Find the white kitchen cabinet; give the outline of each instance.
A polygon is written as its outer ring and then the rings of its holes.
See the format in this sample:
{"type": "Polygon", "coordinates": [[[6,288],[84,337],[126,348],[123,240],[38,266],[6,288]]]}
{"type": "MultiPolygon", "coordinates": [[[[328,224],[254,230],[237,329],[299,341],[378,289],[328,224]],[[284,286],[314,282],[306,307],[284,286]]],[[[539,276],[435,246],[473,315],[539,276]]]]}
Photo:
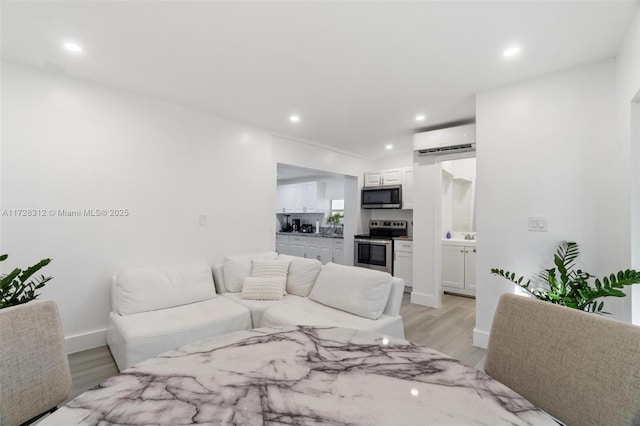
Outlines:
{"type": "Polygon", "coordinates": [[[444,291],[467,295],[475,295],[475,267],[476,247],[470,245],[466,246],[458,244],[453,244],[443,243],[442,248],[442,266],[441,270],[442,282],[442,287],[444,291]]]}
{"type": "Polygon", "coordinates": [[[318,209],[318,187],[317,182],[310,182],[302,184],[303,206],[302,204],[303,212],[316,212],[318,209]]]}
{"type": "Polygon", "coordinates": [[[414,172],[413,167],[402,168],[402,209],[413,209],[414,205],[414,172]]]}
{"type": "Polygon", "coordinates": [[[276,213],[286,213],[286,187],[287,186],[283,185],[277,187],[277,200],[276,213]]]}
{"type": "Polygon", "coordinates": [[[276,213],[313,213],[323,211],[323,194],[322,185],[317,182],[307,182],[301,183],[282,185],[277,186],[277,202],[276,213]]]}
{"type": "Polygon", "coordinates": [[[289,236],[283,235],[276,235],[276,252],[279,254],[283,254],[288,255],[289,253],[289,236]]]}
{"type": "Polygon", "coordinates": [[[333,239],[333,263],[340,264],[345,264],[344,253],[344,240],[342,239],[333,239]]]}
{"type": "Polygon", "coordinates": [[[390,169],[378,171],[368,172],[365,173],[365,179],[364,186],[379,186],[398,185],[402,185],[402,169],[398,168],[399,169],[390,169]]]}
{"type": "Polygon", "coordinates": [[[404,279],[405,289],[412,290],[413,274],[413,241],[395,240],[394,243],[394,253],[393,276],[404,279]]]}
{"type": "Polygon", "coordinates": [[[289,236],[289,255],[301,257],[305,257],[306,246],[305,245],[306,242],[304,237],[296,236],[289,236]]]}
{"type": "Polygon", "coordinates": [[[331,262],[340,264],[344,264],[344,243],[343,239],[337,238],[315,237],[296,234],[286,235],[278,234],[276,237],[276,252],[293,256],[304,257],[310,259],[316,259],[320,261],[324,264],[331,262]]]}
{"type": "Polygon", "coordinates": [[[306,237],[305,240],[305,253],[304,257],[310,259],[314,259],[319,260],[319,251],[318,238],[314,237],[306,237]]]}

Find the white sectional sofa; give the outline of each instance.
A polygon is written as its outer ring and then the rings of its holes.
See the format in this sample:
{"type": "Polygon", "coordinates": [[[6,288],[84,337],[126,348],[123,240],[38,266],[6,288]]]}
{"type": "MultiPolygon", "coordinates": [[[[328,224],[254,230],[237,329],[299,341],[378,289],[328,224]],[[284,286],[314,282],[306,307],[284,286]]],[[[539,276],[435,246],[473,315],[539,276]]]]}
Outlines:
{"type": "Polygon", "coordinates": [[[131,268],[122,271],[112,282],[112,310],[108,320],[107,341],[119,369],[123,370],[143,360],[184,344],[208,337],[238,330],[269,326],[294,325],[338,326],[367,330],[404,339],[403,321],[399,313],[404,285],[402,280],[381,272],[329,263],[323,266],[316,260],[283,256],[271,252],[228,257],[223,264],[212,267],[202,264],[183,265],[167,267],[131,268]],[[290,260],[286,285],[286,294],[279,300],[253,300],[244,298],[242,283],[252,272],[252,260],[257,259],[278,259],[290,260]]]}

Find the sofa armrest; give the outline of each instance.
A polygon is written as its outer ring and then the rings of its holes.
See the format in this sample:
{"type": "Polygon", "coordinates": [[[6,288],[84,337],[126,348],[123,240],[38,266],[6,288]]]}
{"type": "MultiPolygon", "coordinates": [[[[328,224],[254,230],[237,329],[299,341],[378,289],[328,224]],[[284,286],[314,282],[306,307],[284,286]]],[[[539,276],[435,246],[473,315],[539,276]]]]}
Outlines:
{"type": "Polygon", "coordinates": [[[224,272],[223,265],[221,264],[219,265],[214,265],[212,268],[214,282],[217,294],[221,294],[226,293],[227,291],[224,280],[224,272]]]}
{"type": "Polygon", "coordinates": [[[384,314],[392,316],[396,316],[400,314],[400,310],[404,289],[405,284],[402,278],[393,277],[391,289],[387,303],[384,310],[384,314]]]}

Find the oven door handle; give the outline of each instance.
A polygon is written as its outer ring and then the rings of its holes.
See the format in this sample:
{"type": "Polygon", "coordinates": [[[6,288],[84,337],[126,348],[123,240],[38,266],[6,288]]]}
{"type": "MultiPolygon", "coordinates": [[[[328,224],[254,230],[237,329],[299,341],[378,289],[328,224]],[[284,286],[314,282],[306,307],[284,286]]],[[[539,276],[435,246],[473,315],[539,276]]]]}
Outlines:
{"type": "Polygon", "coordinates": [[[391,245],[392,241],[390,240],[386,240],[366,239],[355,239],[354,241],[358,243],[378,244],[387,245],[391,245]]]}

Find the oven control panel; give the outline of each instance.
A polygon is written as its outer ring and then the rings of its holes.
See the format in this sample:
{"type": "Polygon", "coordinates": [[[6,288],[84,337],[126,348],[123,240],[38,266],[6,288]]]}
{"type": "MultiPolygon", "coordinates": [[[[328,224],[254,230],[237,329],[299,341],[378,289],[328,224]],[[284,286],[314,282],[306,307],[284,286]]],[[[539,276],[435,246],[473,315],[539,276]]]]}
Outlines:
{"type": "Polygon", "coordinates": [[[369,229],[407,229],[408,223],[406,220],[369,220],[369,229]]]}

